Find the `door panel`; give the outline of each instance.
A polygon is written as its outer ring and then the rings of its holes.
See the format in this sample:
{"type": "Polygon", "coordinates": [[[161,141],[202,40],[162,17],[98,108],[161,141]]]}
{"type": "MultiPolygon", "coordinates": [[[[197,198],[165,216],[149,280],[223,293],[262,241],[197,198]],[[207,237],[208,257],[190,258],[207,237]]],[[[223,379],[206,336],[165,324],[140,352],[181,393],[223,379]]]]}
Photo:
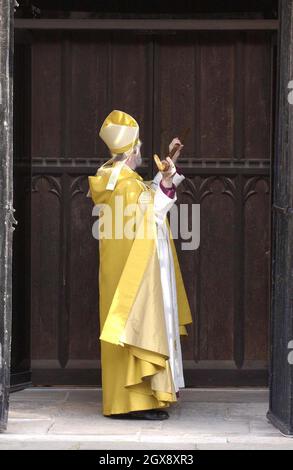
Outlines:
{"type": "MultiPolygon", "coordinates": [[[[156,43],[157,95],[155,102],[154,129],[168,129],[169,133],[157,132],[155,139],[155,147],[166,153],[169,135],[176,135],[188,127],[192,127],[179,165],[188,178],[180,187],[178,202],[200,204],[201,215],[200,226],[200,247],[197,251],[181,253],[181,265],[193,311],[193,335],[188,338],[185,345],[186,371],[190,385],[253,384],[266,382],[268,345],[269,291],[269,266],[268,262],[270,213],[269,172],[271,153],[271,108],[273,87],[271,76],[271,50],[270,35],[266,33],[222,32],[208,33],[178,37],[165,37],[156,43]]],[[[180,252],[180,240],[177,245],[180,252]]]]}

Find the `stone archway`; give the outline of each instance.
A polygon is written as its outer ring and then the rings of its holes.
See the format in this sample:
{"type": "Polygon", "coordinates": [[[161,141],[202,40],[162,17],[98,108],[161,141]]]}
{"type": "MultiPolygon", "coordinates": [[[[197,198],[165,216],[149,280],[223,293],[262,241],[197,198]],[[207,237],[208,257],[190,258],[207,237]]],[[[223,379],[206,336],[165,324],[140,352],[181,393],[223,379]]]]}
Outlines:
{"type": "MultiPolygon", "coordinates": [[[[281,25],[279,49],[279,89],[276,157],[274,165],[273,224],[272,302],[272,326],[270,386],[270,408],[267,416],[273,424],[286,434],[293,434],[293,377],[289,346],[293,338],[293,298],[292,294],[293,276],[293,111],[290,93],[293,77],[293,0],[280,0],[281,25]]],[[[5,429],[7,419],[10,376],[11,304],[12,232],[14,220],[13,216],[12,183],[12,157],[13,153],[12,142],[12,96],[13,74],[12,70],[13,48],[13,2],[9,0],[0,0],[0,22],[2,34],[0,40],[0,145],[0,270],[0,387],[0,429],[5,429]]]]}

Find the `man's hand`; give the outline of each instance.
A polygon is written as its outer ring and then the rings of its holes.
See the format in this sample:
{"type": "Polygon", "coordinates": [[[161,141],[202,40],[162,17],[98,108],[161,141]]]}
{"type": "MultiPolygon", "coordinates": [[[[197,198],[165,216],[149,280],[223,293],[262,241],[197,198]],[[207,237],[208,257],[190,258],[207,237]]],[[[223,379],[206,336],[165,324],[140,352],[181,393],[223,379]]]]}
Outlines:
{"type": "Polygon", "coordinates": [[[182,149],[184,146],[179,139],[180,138],[175,137],[171,142],[169,145],[169,153],[171,153],[175,145],[176,145],[177,148],[177,149],[175,153],[172,158],[173,163],[176,164],[177,161],[180,155],[180,153],[182,149]],[[179,144],[177,145],[175,144],[179,144]]]}
{"type": "Polygon", "coordinates": [[[174,176],[176,172],[176,168],[174,163],[170,157],[167,157],[165,161],[164,159],[162,162],[166,162],[169,164],[167,170],[163,171],[161,171],[162,175],[162,182],[163,186],[167,188],[171,188],[173,183],[173,176],[174,176]]]}

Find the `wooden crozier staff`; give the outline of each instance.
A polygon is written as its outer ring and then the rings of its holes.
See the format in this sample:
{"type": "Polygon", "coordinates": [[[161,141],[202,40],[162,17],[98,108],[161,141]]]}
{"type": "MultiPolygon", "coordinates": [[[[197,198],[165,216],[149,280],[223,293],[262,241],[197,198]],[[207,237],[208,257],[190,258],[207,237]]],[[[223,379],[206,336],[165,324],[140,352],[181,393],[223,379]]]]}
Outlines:
{"type": "MultiPolygon", "coordinates": [[[[170,165],[166,160],[161,161],[158,155],[156,154],[155,153],[153,157],[154,159],[156,164],[159,171],[167,171],[170,165]]],[[[179,143],[175,144],[171,152],[168,154],[166,158],[168,157],[172,159],[177,150],[180,145],[179,143]]],[[[187,128],[183,133],[181,138],[179,138],[181,144],[184,142],[190,130],[190,128],[187,128]]]]}

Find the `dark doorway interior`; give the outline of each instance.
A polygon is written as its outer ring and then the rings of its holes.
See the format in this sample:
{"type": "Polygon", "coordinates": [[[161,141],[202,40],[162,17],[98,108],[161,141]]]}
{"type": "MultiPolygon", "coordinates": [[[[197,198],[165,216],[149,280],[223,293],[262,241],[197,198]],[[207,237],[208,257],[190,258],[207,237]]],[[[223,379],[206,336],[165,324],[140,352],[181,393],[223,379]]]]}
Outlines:
{"type": "Polygon", "coordinates": [[[30,135],[31,111],[30,107],[31,95],[31,84],[30,65],[31,45],[26,34],[15,36],[20,40],[15,44],[14,57],[13,118],[13,202],[17,223],[14,231],[13,242],[13,248],[12,311],[12,317],[11,386],[13,390],[24,387],[31,382],[31,347],[30,343],[31,337],[31,216],[31,156],[30,135]]]}

